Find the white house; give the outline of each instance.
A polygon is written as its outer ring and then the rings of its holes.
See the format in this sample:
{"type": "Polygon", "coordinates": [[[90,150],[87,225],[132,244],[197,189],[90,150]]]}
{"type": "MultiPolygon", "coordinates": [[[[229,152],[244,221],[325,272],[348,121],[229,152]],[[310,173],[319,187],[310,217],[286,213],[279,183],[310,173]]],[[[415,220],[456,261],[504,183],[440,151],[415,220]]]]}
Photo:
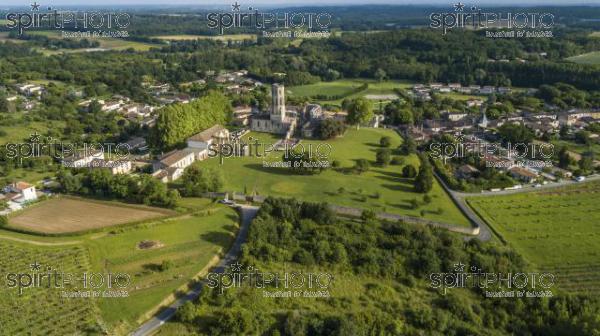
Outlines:
{"type": "Polygon", "coordinates": [[[194,135],[187,139],[187,144],[188,148],[198,150],[202,150],[207,149],[212,143],[222,141],[228,141],[230,137],[229,131],[221,125],[215,125],[201,132],[194,135]]]}
{"type": "Polygon", "coordinates": [[[192,164],[196,158],[196,153],[192,150],[187,149],[185,150],[175,150],[165,154],[159,158],[156,162],[153,163],[153,168],[154,172],[152,175],[162,181],[176,181],[183,173],[184,169],[192,164]]]}
{"type": "Polygon", "coordinates": [[[35,186],[31,185],[28,183],[21,181],[11,184],[9,187],[10,192],[17,194],[15,195],[11,195],[11,200],[18,203],[24,203],[36,200],[37,199],[37,195],[35,186]]]}

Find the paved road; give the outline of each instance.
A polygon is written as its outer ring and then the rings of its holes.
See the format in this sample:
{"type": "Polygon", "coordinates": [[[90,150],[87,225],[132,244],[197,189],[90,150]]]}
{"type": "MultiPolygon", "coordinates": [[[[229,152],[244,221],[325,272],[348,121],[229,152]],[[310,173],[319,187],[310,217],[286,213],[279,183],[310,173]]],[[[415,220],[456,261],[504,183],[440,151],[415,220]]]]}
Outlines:
{"type": "Polygon", "coordinates": [[[528,186],[523,187],[525,188],[510,190],[504,190],[493,192],[467,193],[461,192],[453,192],[457,195],[464,198],[465,197],[491,196],[500,195],[517,194],[515,193],[533,192],[542,190],[573,185],[586,183],[600,180],[600,175],[593,175],[587,177],[585,181],[579,182],[568,179],[564,179],[558,182],[550,183],[538,187],[528,186]]]}
{"type": "MultiPolygon", "coordinates": [[[[173,317],[177,309],[187,302],[196,299],[199,295],[202,289],[202,282],[188,291],[184,296],[179,298],[168,307],[162,310],[152,318],[143,324],[135,331],[130,335],[137,336],[143,336],[150,335],[154,332],[167,321],[173,317]]],[[[223,257],[219,263],[211,272],[221,273],[224,272],[225,268],[236,260],[241,250],[241,246],[245,241],[247,237],[249,225],[256,215],[258,211],[259,207],[241,205],[237,207],[240,209],[241,222],[241,226],[235,241],[227,254],[223,257]]]]}
{"type": "Polygon", "coordinates": [[[492,231],[488,226],[466,203],[463,197],[458,193],[449,188],[445,182],[434,171],[434,175],[448,194],[449,194],[453,201],[459,208],[463,214],[467,217],[474,227],[479,228],[479,233],[474,237],[482,241],[489,241],[492,237],[492,231]]]}

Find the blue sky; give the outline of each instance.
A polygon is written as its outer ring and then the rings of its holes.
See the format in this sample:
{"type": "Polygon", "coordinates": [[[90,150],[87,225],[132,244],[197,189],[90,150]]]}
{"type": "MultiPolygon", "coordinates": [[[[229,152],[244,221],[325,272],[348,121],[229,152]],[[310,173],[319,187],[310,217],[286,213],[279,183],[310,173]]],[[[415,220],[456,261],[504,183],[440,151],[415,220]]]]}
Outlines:
{"type": "MultiPolygon", "coordinates": [[[[411,4],[415,5],[430,4],[448,5],[449,3],[458,2],[458,0],[451,0],[447,1],[441,0],[354,0],[249,0],[251,1],[238,0],[239,4],[246,5],[284,6],[289,5],[297,6],[300,5],[337,5],[360,4],[411,4]]],[[[184,5],[207,6],[214,7],[219,5],[224,6],[232,4],[233,0],[155,0],[37,0],[43,5],[152,5],[184,5]]],[[[600,0],[498,0],[462,1],[468,5],[472,4],[481,5],[568,5],[576,4],[600,5],[600,0]]],[[[34,1],[12,0],[1,0],[0,9],[3,6],[27,5],[34,1]]]]}

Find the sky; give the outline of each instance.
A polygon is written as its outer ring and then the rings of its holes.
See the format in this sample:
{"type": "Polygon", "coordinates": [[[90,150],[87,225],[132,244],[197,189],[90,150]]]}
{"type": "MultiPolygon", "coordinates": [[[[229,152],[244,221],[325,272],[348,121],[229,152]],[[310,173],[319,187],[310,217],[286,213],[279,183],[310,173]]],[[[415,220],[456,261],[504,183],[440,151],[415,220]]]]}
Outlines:
{"type": "MultiPolygon", "coordinates": [[[[241,5],[266,5],[270,7],[289,6],[318,5],[346,5],[369,4],[391,4],[404,5],[408,4],[417,5],[433,4],[440,5],[446,5],[459,1],[457,0],[249,0],[251,1],[237,0],[241,5]]],[[[118,5],[186,5],[216,7],[217,6],[228,6],[235,2],[234,0],[37,0],[42,5],[118,5]]],[[[571,5],[575,4],[594,5],[600,6],[600,0],[483,0],[475,1],[461,0],[468,5],[527,5],[571,5]]],[[[0,0],[0,9],[4,6],[16,6],[20,5],[25,6],[34,2],[29,0],[0,0]]]]}

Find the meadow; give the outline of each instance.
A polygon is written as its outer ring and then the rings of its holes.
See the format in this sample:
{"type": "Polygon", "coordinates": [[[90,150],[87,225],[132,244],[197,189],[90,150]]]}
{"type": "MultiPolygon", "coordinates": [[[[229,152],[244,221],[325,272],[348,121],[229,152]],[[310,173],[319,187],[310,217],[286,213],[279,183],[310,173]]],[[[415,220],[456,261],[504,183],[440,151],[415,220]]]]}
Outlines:
{"type": "Polygon", "coordinates": [[[257,35],[253,34],[239,34],[217,35],[213,36],[203,35],[191,35],[183,34],[181,35],[169,35],[153,36],[153,38],[169,41],[177,41],[200,40],[207,39],[212,40],[225,41],[223,42],[232,41],[241,41],[248,40],[257,41],[257,35]]]}
{"type": "Polygon", "coordinates": [[[131,277],[131,284],[126,288],[128,297],[87,299],[61,299],[56,291],[41,289],[29,289],[26,298],[16,296],[15,290],[9,292],[3,286],[0,291],[4,299],[0,306],[1,313],[20,305],[22,314],[1,314],[0,325],[9,323],[8,318],[12,318],[9,324],[16,335],[24,327],[30,328],[30,321],[37,321],[38,329],[27,331],[33,334],[70,334],[85,333],[101,325],[109,334],[124,335],[131,331],[177,291],[185,289],[186,284],[196,276],[220,254],[228,249],[237,231],[238,217],[235,211],[225,206],[214,204],[209,199],[183,198],[180,202],[179,213],[173,216],[125,226],[114,227],[75,236],[63,237],[46,237],[14,232],[0,229],[0,269],[7,270],[15,268],[27,272],[30,264],[37,260],[44,266],[48,265],[65,272],[126,273],[131,277]],[[40,301],[43,309],[37,311],[33,305],[40,301]],[[153,244],[144,247],[143,242],[153,244]]]}
{"type": "MultiPolygon", "coordinates": [[[[93,41],[98,41],[101,45],[96,49],[60,49],[54,50],[42,48],[38,48],[38,50],[45,55],[53,55],[63,53],[82,52],[98,50],[98,51],[107,50],[122,50],[133,49],[137,51],[147,51],[154,47],[158,48],[161,45],[127,40],[120,38],[98,37],[89,37],[88,40],[93,41]]],[[[62,39],[61,32],[59,31],[32,31],[28,34],[42,35],[52,39],[62,39]]],[[[22,43],[23,41],[8,38],[6,33],[3,38],[0,34],[0,40],[8,40],[17,43],[22,43]]],[[[72,38],[71,39],[79,40],[83,38],[72,38]]]]}
{"type": "MultiPolygon", "coordinates": [[[[332,204],[406,215],[416,216],[462,226],[470,226],[469,222],[456,207],[448,196],[436,181],[430,195],[433,201],[429,204],[422,204],[417,210],[410,207],[413,200],[423,203],[423,194],[413,192],[413,179],[406,179],[401,176],[402,165],[393,165],[382,167],[375,165],[375,152],[379,147],[379,141],[382,136],[390,136],[393,150],[401,144],[401,138],[397,133],[388,129],[361,128],[360,130],[349,129],[344,136],[326,141],[332,148],[330,161],[336,160],[340,162],[341,168],[327,170],[317,175],[291,175],[287,168],[263,167],[263,158],[255,157],[225,158],[221,166],[218,158],[211,159],[195,163],[202,167],[214,167],[220,169],[225,176],[224,190],[277,196],[294,197],[304,200],[328,202],[332,204]],[[372,165],[369,171],[359,175],[348,171],[358,159],[368,159],[372,165]]],[[[271,144],[277,142],[277,137],[268,134],[250,133],[246,136],[271,144]]],[[[418,167],[419,161],[415,155],[404,157],[404,164],[411,164],[418,167]]],[[[283,153],[272,153],[266,161],[280,161],[283,153]]],[[[306,149],[311,143],[314,149],[321,141],[301,141],[306,149]]]]}
{"type": "Polygon", "coordinates": [[[593,51],[595,52],[591,52],[571,57],[567,58],[569,61],[581,64],[600,64],[600,52],[598,51],[593,51]]]}
{"type": "Polygon", "coordinates": [[[560,288],[572,293],[589,292],[597,295],[600,291],[600,213],[597,208],[600,201],[600,182],[591,182],[573,186],[536,192],[488,197],[471,197],[466,201],[513,247],[539,270],[555,273],[558,277],[556,284],[560,288]]]}
{"type": "MultiPolygon", "coordinates": [[[[377,110],[381,104],[385,104],[395,99],[393,96],[397,96],[394,90],[399,89],[409,90],[415,83],[407,80],[386,80],[381,82],[371,79],[343,79],[335,81],[296,86],[292,86],[286,90],[290,96],[299,97],[312,97],[315,102],[322,104],[341,106],[343,99],[354,99],[360,97],[364,97],[372,101],[373,107],[377,110]],[[321,100],[317,98],[318,95],[339,96],[344,97],[336,100],[321,100]],[[367,88],[358,92],[354,91],[365,83],[369,85],[367,88]],[[385,98],[378,98],[380,96],[385,98]]],[[[453,92],[451,93],[442,93],[441,96],[450,98],[456,100],[465,100],[477,98],[477,96],[461,94],[453,92]]]]}

